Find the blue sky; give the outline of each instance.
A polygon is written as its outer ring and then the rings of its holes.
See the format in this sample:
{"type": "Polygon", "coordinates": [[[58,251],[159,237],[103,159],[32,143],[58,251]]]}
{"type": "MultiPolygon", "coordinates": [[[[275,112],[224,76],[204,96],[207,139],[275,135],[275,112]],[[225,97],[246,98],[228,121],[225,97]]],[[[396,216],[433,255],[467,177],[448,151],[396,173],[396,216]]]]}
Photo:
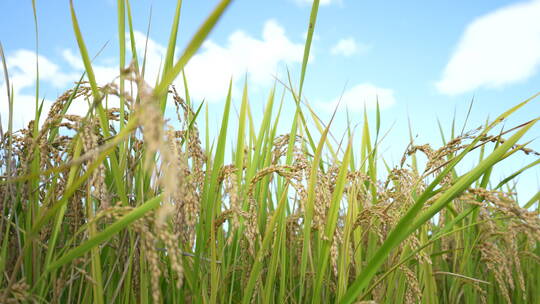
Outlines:
{"type": "MultiPolygon", "coordinates": [[[[377,1],[325,0],[321,3],[313,48],[304,91],[305,97],[323,119],[328,120],[336,100],[343,94],[342,108],[347,106],[355,122],[361,122],[363,107],[367,107],[372,118],[375,96],[379,97],[382,107],[383,131],[392,129],[382,145],[385,159],[392,164],[398,162],[408,142],[407,117],[411,119],[417,144],[429,142],[436,146],[441,143],[437,125],[437,117],[448,130],[456,110],[458,126],[462,124],[471,98],[475,100],[467,130],[479,126],[488,116],[492,118],[514,105],[540,91],[540,0],[528,1],[493,0],[473,1],[377,1]]],[[[196,101],[207,100],[211,108],[210,116],[219,120],[229,78],[233,76],[235,101],[239,101],[244,72],[248,71],[251,99],[254,110],[261,111],[275,74],[285,81],[285,65],[290,69],[297,84],[311,0],[286,0],[264,1],[236,0],[232,5],[204,45],[186,68],[190,91],[196,101]]],[[[41,97],[49,104],[81,76],[82,69],[71,25],[68,1],[37,1],[41,82],[41,97]]],[[[31,2],[9,0],[0,2],[0,40],[3,44],[16,94],[16,126],[21,127],[33,116],[34,68],[35,35],[31,2]]],[[[99,82],[108,82],[118,74],[116,1],[110,0],[74,1],[80,24],[90,53],[94,54],[108,41],[108,45],[95,63],[99,82]]],[[[165,50],[176,1],[132,1],[137,46],[143,50],[151,5],[153,9],[148,52],[149,68],[148,82],[152,83],[165,50]]],[[[184,45],[217,2],[211,1],[184,1],[180,25],[179,50],[184,45]]],[[[526,107],[506,123],[509,127],[533,118],[540,113],[540,99],[526,107]]],[[[531,193],[538,191],[538,169],[521,178],[524,192],[531,193]]],[[[532,156],[519,156],[498,172],[501,177],[534,160],[532,156]]],[[[0,114],[5,125],[7,106],[3,74],[0,78],[0,114]]],[[[334,126],[335,134],[338,138],[345,127],[345,113],[341,111],[334,126]]],[[[292,117],[292,106],[289,100],[284,109],[284,118],[292,117]]],[[[527,138],[532,139],[538,136],[540,128],[534,127],[527,138]]],[[[536,140],[530,147],[540,150],[540,144],[536,140]]]]}

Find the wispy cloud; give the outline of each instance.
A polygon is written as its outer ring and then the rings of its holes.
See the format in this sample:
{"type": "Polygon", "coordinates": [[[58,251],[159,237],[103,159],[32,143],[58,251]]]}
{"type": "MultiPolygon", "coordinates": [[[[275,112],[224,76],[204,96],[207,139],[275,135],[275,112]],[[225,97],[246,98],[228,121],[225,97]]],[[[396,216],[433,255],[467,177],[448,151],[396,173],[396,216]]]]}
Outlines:
{"type": "MultiPolygon", "coordinates": [[[[35,84],[36,76],[36,56],[34,51],[21,49],[8,56],[6,62],[10,72],[10,81],[14,86],[14,90],[18,92],[35,84]]],[[[72,72],[62,72],[59,66],[44,56],[39,55],[39,65],[40,81],[47,82],[57,88],[62,88],[78,76],[72,72]]]]}
{"type": "MultiPolygon", "coordinates": [[[[13,111],[14,127],[19,128],[23,127],[31,120],[35,118],[35,105],[36,99],[31,90],[35,87],[36,79],[36,56],[34,51],[21,49],[7,55],[6,62],[9,72],[10,84],[13,88],[13,93],[14,107],[13,111]]],[[[42,55],[38,55],[40,82],[51,86],[57,89],[63,89],[72,82],[75,82],[80,77],[80,73],[70,72],[64,72],[58,65],[42,55]]],[[[0,114],[2,118],[2,124],[6,126],[9,108],[7,97],[6,83],[3,73],[0,77],[0,114]]],[[[52,103],[51,96],[47,96],[47,100],[40,96],[39,102],[43,101],[43,112],[47,113],[52,103]]]]}
{"type": "Polygon", "coordinates": [[[393,89],[378,87],[370,83],[363,83],[354,86],[344,92],[342,96],[338,96],[329,102],[324,103],[320,103],[320,106],[327,111],[333,111],[338,104],[338,103],[341,98],[340,106],[355,112],[361,111],[365,108],[368,109],[372,109],[376,108],[377,100],[381,109],[388,108],[396,103],[393,89]]]}
{"type": "Polygon", "coordinates": [[[365,52],[369,50],[370,46],[362,44],[357,43],[355,39],[352,37],[347,37],[349,38],[340,39],[331,49],[331,54],[336,55],[350,56],[357,53],[361,53],[365,52]]]}
{"type": "Polygon", "coordinates": [[[534,0],[504,7],[493,12],[478,18],[468,25],[448,63],[445,68],[441,79],[436,85],[439,91],[446,94],[458,94],[468,92],[482,87],[495,88],[523,81],[535,74],[540,66],[540,17],[540,0],[534,0]]]}
{"type": "Polygon", "coordinates": [[[77,70],[84,70],[84,64],[80,57],[79,57],[70,49],[66,49],[62,51],[62,56],[67,63],[73,68],[77,70]]]}
{"type": "MultiPolygon", "coordinates": [[[[191,96],[199,101],[203,99],[212,102],[224,100],[232,76],[234,89],[238,93],[244,75],[248,73],[251,88],[259,88],[271,85],[274,81],[272,76],[277,75],[280,67],[301,62],[303,54],[304,43],[296,43],[290,40],[282,26],[274,20],[269,20],[264,25],[260,39],[240,30],[232,33],[225,44],[221,45],[211,40],[206,41],[199,52],[192,58],[185,69],[191,96]]],[[[19,50],[7,57],[7,62],[10,72],[10,81],[14,88],[16,118],[20,128],[34,117],[35,96],[24,90],[35,87],[35,52],[27,50],[19,50]]],[[[42,81],[61,91],[67,89],[79,79],[85,67],[77,51],[66,49],[61,52],[63,62],[56,64],[45,56],[39,55],[40,76],[42,81]]],[[[141,32],[135,31],[134,36],[138,54],[142,63],[142,56],[146,54],[145,80],[152,85],[156,82],[166,51],[165,46],[147,37],[141,32]]],[[[117,59],[109,58],[106,63],[102,60],[92,65],[98,84],[103,85],[115,80],[119,74],[117,59]]],[[[7,117],[8,107],[5,84],[2,76],[0,80],[0,115],[7,117]]],[[[84,114],[87,109],[87,103],[80,97],[74,103],[69,113],[84,114]]],[[[44,107],[46,114],[53,100],[46,100],[44,107]]],[[[111,97],[108,105],[115,106],[118,102],[117,98],[111,97]]],[[[173,83],[183,89],[181,77],[173,83]]],[[[57,96],[48,96],[53,99],[57,96]]]]}
{"type": "MultiPolygon", "coordinates": [[[[162,45],[150,38],[147,39],[146,34],[138,31],[134,31],[134,37],[137,54],[139,57],[139,63],[142,64],[144,58],[146,60],[144,80],[148,83],[152,85],[156,82],[162,62],[166,52],[166,48],[162,45]]],[[[97,84],[102,86],[108,83],[115,82],[118,84],[119,68],[119,63],[117,58],[100,58],[102,59],[92,64],[92,68],[94,72],[97,84]]],[[[84,69],[84,65],[79,54],[69,49],[62,50],[62,56],[71,68],[79,72],[77,81],[84,69]]],[[[81,98],[77,98],[68,112],[75,114],[85,114],[88,109],[88,104],[81,98]]],[[[115,96],[109,95],[107,102],[110,107],[115,107],[119,106],[119,99],[115,96]]],[[[134,86],[128,89],[136,96],[138,87],[134,86]]],[[[132,44],[128,37],[127,45],[132,44]]],[[[131,54],[127,54],[127,58],[131,58],[131,54]]]]}
{"type": "MultiPolygon", "coordinates": [[[[209,102],[223,100],[226,94],[229,82],[232,76],[234,83],[241,82],[248,71],[250,86],[263,86],[273,83],[272,75],[278,74],[278,69],[283,66],[301,62],[303,54],[304,45],[290,40],[286,34],[284,28],[274,20],[269,20],[264,25],[261,38],[253,37],[242,31],[236,31],[229,36],[226,44],[222,45],[210,40],[205,42],[199,52],[190,61],[185,69],[187,77],[190,94],[199,99],[206,98],[209,102]]],[[[181,80],[177,79],[176,83],[181,86],[181,80]]]]}

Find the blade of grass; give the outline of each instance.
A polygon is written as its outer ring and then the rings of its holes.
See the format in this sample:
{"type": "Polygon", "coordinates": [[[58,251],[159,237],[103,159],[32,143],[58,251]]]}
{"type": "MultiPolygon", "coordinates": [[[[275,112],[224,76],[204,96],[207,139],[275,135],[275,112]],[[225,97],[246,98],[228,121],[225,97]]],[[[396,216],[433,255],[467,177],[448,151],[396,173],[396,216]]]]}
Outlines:
{"type": "Polygon", "coordinates": [[[523,206],[524,209],[528,209],[532,207],[534,203],[540,200],[540,191],[539,191],[534,195],[533,195],[529,201],[523,206]]]}
{"type": "Polygon", "coordinates": [[[301,74],[300,79],[299,92],[298,95],[300,100],[303,92],[304,81],[306,73],[312,41],[318,13],[319,0],[314,0],[312,5],[309,22],[307,36],[304,48],[304,52],[303,56],[301,74]]]}
{"type": "MultiPolygon", "coordinates": [[[[165,61],[163,65],[162,75],[165,76],[173,66],[174,58],[175,47],[177,42],[178,31],[182,4],[182,0],[178,0],[176,7],[170,34],[166,53],[165,57],[165,61]]],[[[161,99],[160,106],[162,113],[164,113],[166,105],[167,98],[166,93],[161,99]]]]}
{"type": "Polygon", "coordinates": [[[500,188],[507,183],[515,178],[528,169],[536,167],[539,163],[540,165],[540,159],[538,159],[532,162],[520,169],[514,172],[514,173],[507,177],[497,184],[494,189],[498,189],[500,188]]]}
{"type": "Polygon", "coordinates": [[[149,200],[143,204],[137,207],[103,230],[104,231],[99,232],[91,238],[82,244],[72,249],[67,253],[50,264],[46,271],[50,271],[62,266],[70,262],[74,259],[82,255],[111,238],[116,234],[127,227],[135,221],[143,217],[148,212],[159,207],[161,200],[161,196],[159,195],[149,200]]]}

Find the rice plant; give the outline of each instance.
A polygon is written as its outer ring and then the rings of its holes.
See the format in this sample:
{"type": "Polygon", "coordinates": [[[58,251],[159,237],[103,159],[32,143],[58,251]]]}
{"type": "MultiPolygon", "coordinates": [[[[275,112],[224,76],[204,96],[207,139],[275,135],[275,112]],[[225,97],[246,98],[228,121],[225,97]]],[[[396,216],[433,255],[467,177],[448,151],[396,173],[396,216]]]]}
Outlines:
{"type": "MultiPolygon", "coordinates": [[[[279,81],[297,109],[291,122],[280,120],[281,104],[271,89],[261,122],[254,124],[246,81],[238,113],[231,112],[232,92],[230,85],[217,138],[210,140],[208,130],[199,130],[199,124],[210,126],[203,105],[191,100],[188,89],[181,93],[172,85],[232,1],[221,0],[175,60],[181,0],[176,9],[166,56],[158,82],[152,86],[144,78],[144,58],[137,55],[135,44],[126,45],[126,35],[133,37],[130,1],[118,0],[118,26],[120,63],[117,82],[98,86],[73,3],[70,3],[73,28],[85,71],[74,87],[58,97],[48,113],[43,113],[36,95],[36,117],[24,130],[12,130],[12,116],[8,117],[8,129],[0,133],[0,303],[540,303],[540,242],[539,191],[528,202],[520,202],[508,185],[523,172],[539,165],[539,154],[520,141],[539,118],[496,133],[495,128],[537,96],[526,99],[483,126],[459,135],[454,135],[440,147],[410,143],[398,164],[381,167],[379,109],[374,113],[375,127],[369,124],[366,112],[360,132],[349,125],[345,138],[336,146],[329,138],[333,121],[322,122],[301,96],[320,1],[313,1],[299,84],[289,79],[279,81]],[[500,181],[491,177],[493,168],[513,154],[525,154],[531,164],[500,181]],[[67,114],[74,101],[83,99],[91,106],[85,116],[67,114]],[[465,156],[480,156],[472,170],[461,165],[465,156]],[[175,121],[165,119],[166,104],[176,107],[175,121]],[[120,98],[119,108],[106,107],[108,98],[120,98]],[[285,123],[289,133],[278,134],[278,126],[285,123]],[[420,153],[428,159],[424,164],[416,159],[420,153]]],[[[9,70],[0,47],[5,79],[9,83],[9,70]]],[[[8,89],[9,104],[17,102],[8,89]]]]}

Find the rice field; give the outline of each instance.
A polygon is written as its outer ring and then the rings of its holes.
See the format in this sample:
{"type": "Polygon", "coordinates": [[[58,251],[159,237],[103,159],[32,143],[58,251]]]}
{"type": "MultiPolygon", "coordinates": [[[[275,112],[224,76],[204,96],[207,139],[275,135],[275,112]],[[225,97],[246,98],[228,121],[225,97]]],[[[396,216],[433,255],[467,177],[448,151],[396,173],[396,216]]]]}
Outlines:
{"type": "MultiPolygon", "coordinates": [[[[279,83],[297,105],[293,121],[280,120],[282,104],[274,89],[269,92],[262,121],[254,121],[246,81],[237,113],[232,110],[231,88],[225,97],[218,137],[210,138],[208,129],[199,129],[199,125],[209,126],[207,105],[190,99],[189,90],[180,91],[171,85],[201,45],[232,1],[220,1],[178,57],[174,57],[179,16],[177,9],[159,82],[150,85],[143,77],[144,56],[137,55],[135,45],[126,45],[126,35],[134,36],[129,0],[118,0],[120,63],[117,81],[98,86],[75,10],[71,2],[73,28],[86,71],[73,87],[58,97],[48,113],[42,112],[36,98],[36,118],[20,131],[12,129],[12,116],[1,118],[8,121],[8,128],[0,133],[0,303],[540,303],[540,191],[527,201],[518,201],[512,182],[523,172],[537,168],[540,154],[528,148],[522,138],[540,118],[498,131],[501,123],[536,97],[522,101],[482,126],[460,134],[448,134],[444,145],[418,144],[411,140],[398,164],[385,164],[379,149],[381,111],[365,113],[359,130],[350,126],[338,146],[329,139],[333,121],[322,121],[301,97],[312,39],[316,26],[319,1],[313,1],[299,83],[286,78],[279,83]],[[492,177],[492,170],[514,154],[522,154],[530,163],[502,180],[492,177]],[[68,114],[74,100],[84,99],[91,105],[85,116],[68,114]],[[175,107],[174,119],[164,119],[167,104],[175,107]],[[473,156],[477,160],[474,167],[462,166],[464,158],[473,156]],[[121,106],[114,108],[106,106],[108,98],[118,98],[121,106]],[[284,127],[290,132],[280,135],[277,130],[284,127]]],[[[5,79],[9,80],[9,67],[0,48],[5,79]]],[[[18,101],[8,92],[10,105],[18,101]]]]}

